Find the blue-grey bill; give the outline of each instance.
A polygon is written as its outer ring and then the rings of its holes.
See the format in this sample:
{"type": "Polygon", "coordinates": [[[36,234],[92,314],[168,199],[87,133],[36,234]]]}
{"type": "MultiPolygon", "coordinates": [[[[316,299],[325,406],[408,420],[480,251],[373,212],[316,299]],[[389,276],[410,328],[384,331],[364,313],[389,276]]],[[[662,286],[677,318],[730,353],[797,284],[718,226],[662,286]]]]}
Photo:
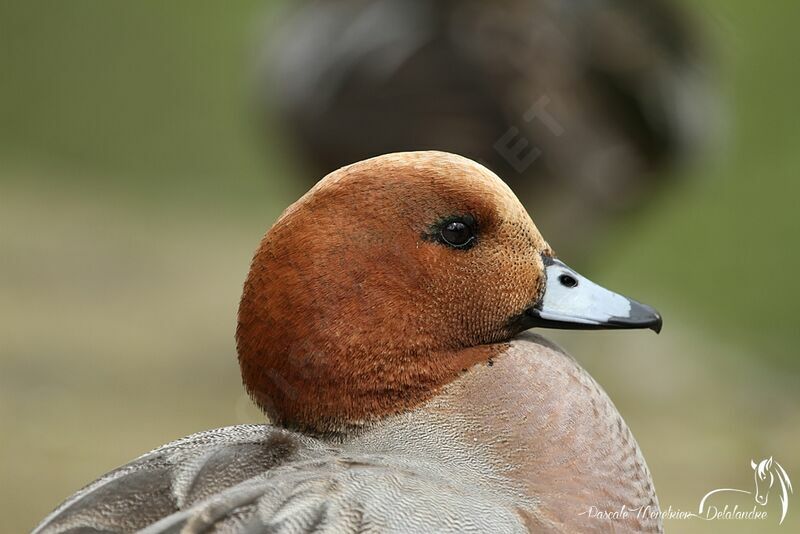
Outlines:
{"type": "Polygon", "coordinates": [[[585,278],[559,260],[545,256],[546,289],[538,302],[526,312],[533,321],[532,326],[565,329],[627,329],[648,328],[658,333],[662,327],[662,316],[651,307],[606,289],[585,278]]]}

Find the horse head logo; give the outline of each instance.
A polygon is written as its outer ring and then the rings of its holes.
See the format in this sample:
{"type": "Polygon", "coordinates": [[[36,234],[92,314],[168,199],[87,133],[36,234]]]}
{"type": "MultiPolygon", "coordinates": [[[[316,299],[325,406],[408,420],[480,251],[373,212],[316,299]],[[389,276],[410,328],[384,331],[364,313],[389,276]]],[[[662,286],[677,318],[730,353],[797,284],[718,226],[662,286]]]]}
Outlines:
{"type": "Polygon", "coordinates": [[[754,494],[756,503],[760,505],[767,505],[769,494],[777,480],[780,487],[781,518],[779,523],[782,523],[786,515],[788,508],[788,495],[794,492],[788,475],[781,465],[771,457],[757,463],[751,459],[751,467],[754,471],[755,485],[755,490],[754,494]]]}
{"type": "Polygon", "coordinates": [[[781,516],[778,524],[782,524],[788,510],[788,498],[793,489],[788,475],[781,465],[771,457],[756,462],[752,460],[750,465],[754,472],[755,484],[755,491],[732,488],[718,488],[707,493],[700,501],[697,515],[702,516],[709,508],[709,502],[713,496],[725,493],[733,493],[752,494],[756,503],[761,506],[767,505],[770,492],[774,489],[779,490],[779,496],[781,508],[781,516]]]}

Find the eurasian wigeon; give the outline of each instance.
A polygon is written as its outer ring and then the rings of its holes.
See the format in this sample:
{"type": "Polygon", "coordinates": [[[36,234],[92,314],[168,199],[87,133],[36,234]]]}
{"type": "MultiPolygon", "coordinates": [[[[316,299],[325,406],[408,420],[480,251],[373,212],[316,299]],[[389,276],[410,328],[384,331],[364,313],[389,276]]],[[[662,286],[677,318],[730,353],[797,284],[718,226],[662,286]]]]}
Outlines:
{"type": "Polygon", "coordinates": [[[265,65],[267,105],[278,112],[304,158],[318,171],[307,173],[311,181],[347,163],[390,152],[423,149],[445,150],[475,159],[503,177],[542,227],[553,228],[548,237],[573,256],[586,255],[604,221],[623,210],[639,207],[672,181],[662,172],[696,154],[713,134],[714,98],[709,72],[711,61],[694,14],[678,0],[594,0],[590,2],[555,2],[543,0],[309,0],[293,3],[290,15],[281,20],[277,38],[270,32],[274,58],[265,65]]]}
{"type": "Polygon", "coordinates": [[[243,289],[236,339],[244,386],[270,419],[270,424],[236,426],[199,433],[161,447],[106,475],[76,493],[45,519],[35,532],[179,531],[294,532],[492,532],[661,531],[657,499],[647,465],[628,427],[604,391],[569,355],[540,336],[526,332],[529,328],[661,328],[661,318],[654,309],[597,286],[558,260],[512,192],[497,176],[472,160],[440,151],[389,154],[350,165],[330,174],[284,212],[260,243],[243,289]]]}

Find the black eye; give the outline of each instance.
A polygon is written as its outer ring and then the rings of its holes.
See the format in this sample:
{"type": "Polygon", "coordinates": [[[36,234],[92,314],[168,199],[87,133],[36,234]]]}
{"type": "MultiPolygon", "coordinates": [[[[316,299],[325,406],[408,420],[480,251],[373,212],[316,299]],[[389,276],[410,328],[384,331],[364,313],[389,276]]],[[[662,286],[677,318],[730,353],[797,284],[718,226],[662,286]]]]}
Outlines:
{"type": "Polygon", "coordinates": [[[475,239],[475,235],[471,224],[467,221],[458,219],[446,222],[441,229],[440,233],[442,241],[446,244],[456,248],[465,248],[472,244],[475,239]]]}

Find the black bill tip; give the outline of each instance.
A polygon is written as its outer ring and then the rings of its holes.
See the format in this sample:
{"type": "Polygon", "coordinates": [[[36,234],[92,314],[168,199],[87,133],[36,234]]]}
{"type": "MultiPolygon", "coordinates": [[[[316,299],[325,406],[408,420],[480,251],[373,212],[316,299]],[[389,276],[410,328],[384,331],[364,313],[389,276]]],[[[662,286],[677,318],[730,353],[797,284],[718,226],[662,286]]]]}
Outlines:
{"type": "Polygon", "coordinates": [[[631,309],[628,316],[611,318],[608,322],[612,327],[627,329],[634,329],[647,328],[653,330],[657,335],[661,332],[663,325],[663,320],[661,314],[653,308],[647,305],[638,302],[631,299],[630,304],[631,309]]]}
{"type": "Polygon", "coordinates": [[[656,334],[660,334],[663,324],[663,320],[660,314],[656,312],[656,318],[650,326],[650,327],[656,334]]]}

